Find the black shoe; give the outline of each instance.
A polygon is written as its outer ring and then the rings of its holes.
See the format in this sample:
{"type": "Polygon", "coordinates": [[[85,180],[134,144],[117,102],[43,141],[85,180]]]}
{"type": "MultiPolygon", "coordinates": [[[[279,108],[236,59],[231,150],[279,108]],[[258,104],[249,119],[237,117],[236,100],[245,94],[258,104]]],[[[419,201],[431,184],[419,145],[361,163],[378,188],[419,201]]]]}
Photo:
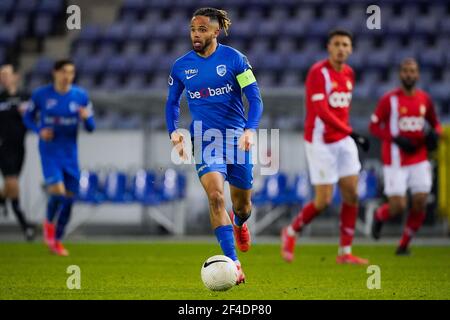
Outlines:
{"type": "Polygon", "coordinates": [[[409,256],[411,253],[408,247],[405,247],[399,246],[396,251],[395,254],[398,256],[409,256]]]}
{"type": "Polygon", "coordinates": [[[381,236],[381,231],[383,224],[383,222],[379,220],[375,217],[374,218],[372,224],[371,233],[372,237],[376,240],[379,240],[381,236]]]}
{"type": "Polygon", "coordinates": [[[24,231],[24,233],[26,241],[30,242],[34,240],[36,235],[36,227],[32,225],[28,225],[24,231]]]}

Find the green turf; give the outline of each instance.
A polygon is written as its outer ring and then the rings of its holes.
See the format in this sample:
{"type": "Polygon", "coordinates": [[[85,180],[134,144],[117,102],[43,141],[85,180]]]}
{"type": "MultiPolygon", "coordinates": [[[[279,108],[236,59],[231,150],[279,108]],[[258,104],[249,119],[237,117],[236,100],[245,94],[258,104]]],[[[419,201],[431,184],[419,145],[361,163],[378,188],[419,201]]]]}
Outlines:
{"type": "Polygon", "coordinates": [[[211,255],[220,254],[217,244],[193,243],[175,243],[67,244],[71,257],[52,256],[42,244],[0,244],[0,299],[240,299],[450,299],[450,247],[413,247],[413,255],[409,257],[397,257],[393,254],[395,246],[354,246],[354,252],[370,259],[371,264],[377,264],[381,269],[381,289],[368,290],[366,285],[368,276],[366,266],[336,265],[335,261],[336,245],[302,245],[297,248],[298,254],[291,265],[281,260],[278,245],[257,244],[252,247],[251,251],[240,256],[247,278],[247,283],[233,288],[226,292],[211,292],[204,287],[200,278],[200,268],[204,260],[211,255]],[[69,265],[78,265],[81,269],[81,290],[69,290],[66,286],[67,275],[66,270],[69,265]]]}

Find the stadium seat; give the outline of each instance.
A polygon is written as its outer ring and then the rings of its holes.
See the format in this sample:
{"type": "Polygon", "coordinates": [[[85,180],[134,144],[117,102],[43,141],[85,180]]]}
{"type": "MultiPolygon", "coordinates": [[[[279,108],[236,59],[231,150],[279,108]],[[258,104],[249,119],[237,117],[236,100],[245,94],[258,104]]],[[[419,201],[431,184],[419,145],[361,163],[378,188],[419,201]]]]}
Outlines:
{"type": "Polygon", "coordinates": [[[274,205],[278,205],[287,203],[287,176],[283,173],[279,173],[274,175],[266,177],[264,180],[261,190],[257,191],[253,194],[252,201],[255,206],[260,206],[269,204],[274,205]]]}
{"type": "Polygon", "coordinates": [[[184,198],[186,185],[186,180],[185,176],[173,169],[169,168],[164,173],[162,179],[161,188],[160,193],[161,201],[165,202],[178,200],[184,198]]]}
{"type": "Polygon", "coordinates": [[[59,13],[63,12],[64,10],[64,0],[41,0],[37,8],[37,12],[40,12],[50,14],[50,15],[55,16],[59,13]]]}
{"type": "Polygon", "coordinates": [[[76,196],[76,201],[84,202],[92,204],[101,204],[102,198],[99,192],[100,188],[98,174],[92,171],[82,170],[80,175],[79,188],[78,194],[76,196]]]}
{"type": "Polygon", "coordinates": [[[287,197],[287,203],[297,205],[301,205],[308,201],[312,198],[312,190],[308,175],[306,172],[295,175],[293,185],[289,189],[287,197]]]}
{"type": "Polygon", "coordinates": [[[154,205],[160,203],[160,198],[157,192],[156,183],[155,185],[156,179],[156,174],[152,171],[147,171],[142,169],[136,172],[133,178],[132,191],[133,199],[139,202],[144,205],[154,205]]]}
{"type": "Polygon", "coordinates": [[[123,203],[130,202],[132,199],[131,195],[128,189],[127,181],[127,177],[126,173],[113,171],[109,172],[105,180],[105,183],[103,187],[103,193],[105,197],[105,201],[116,203],[123,203]]]}
{"type": "Polygon", "coordinates": [[[50,34],[51,34],[53,27],[53,17],[50,13],[44,12],[40,13],[35,16],[33,25],[34,35],[38,37],[44,37],[50,34]]]}
{"type": "Polygon", "coordinates": [[[0,26],[0,46],[8,47],[12,47],[17,43],[19,32],[15,26],[4,25],[6,26],[0,26]]]}
{"type": "Polygon", "coordinates": [[[358,188],[358,193],[360,201],[366,201],[372,199],[378,198],[378,181],[376,173],[374,170],[362,170],[359,175],[358,188]]]}

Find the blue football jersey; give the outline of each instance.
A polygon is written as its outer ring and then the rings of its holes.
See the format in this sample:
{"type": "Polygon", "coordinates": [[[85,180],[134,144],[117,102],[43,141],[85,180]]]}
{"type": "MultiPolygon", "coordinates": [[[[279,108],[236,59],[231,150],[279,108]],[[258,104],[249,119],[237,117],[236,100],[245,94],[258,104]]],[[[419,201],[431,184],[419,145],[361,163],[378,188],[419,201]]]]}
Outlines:
{"type": "Polygon", "coordinates": [[[40,153],[48,156],[69,157],[77,155],[77,136],[79,123],[83,121],[79,115],[79,108],[88,108],[90,115],[85,122],[85,128],[89,131],[93,131],[95,126],[93,118],[92,105],[85,90],[73,84],[70,90],[64,94],[57,93],[52,84],[35,89],[32,94],[30,105],[24,117],[24,121],[27,127],[37,133],[43,128],[52,128],[55,137],[50,141],[44,141],[40,138],[39,145],[40,153]]]}
{"type": "MultiPolygon", "coordinates": [[[[238,81],[237,76],[252,68],[246,57],[235,49],[224,45],[218,44],[217,48],[214,53],[205,58],[199,55],[192,50],[175,61],[169,77],[169,92],[168,101],[176,101],[178,104],[182,93],[185,89],[189,108],[192,118],[192,123],[190,127],[191,134],[194,133],[194,121],[201,121],[202,127],[201,135],[208,129],[220,129],[225,136],[226,129],[243,130],[247,122],[242,97],[242,90],[238,81]]],[[[169,124],[169,133],[176,129],[169,124]]]]}

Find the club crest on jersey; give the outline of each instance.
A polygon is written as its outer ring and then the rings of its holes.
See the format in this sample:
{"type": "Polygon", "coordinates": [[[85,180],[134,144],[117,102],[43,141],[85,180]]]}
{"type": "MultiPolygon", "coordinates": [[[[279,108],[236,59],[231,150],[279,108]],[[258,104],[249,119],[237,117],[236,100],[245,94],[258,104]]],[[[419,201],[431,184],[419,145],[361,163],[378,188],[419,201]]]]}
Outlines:
{"type": "Polygon", "coordinates": [[[350,80],[347,80],[346,85],[347,85],[347,89],[350,90],[352,90],[353,86],[350,80]]]}
{"type": "Polygon", "coordinates": [[[218,65],[216,68],[217,74],[222,77],[226,74],[227,70],[226,69],[226,65],[218,65]]]}
{"type": "Polygon", "coordinates": [[[69,108],[70,112],[77,112],[79,107],[79,105],[77,103],[73,102],[72,101],[69,105],[69,108]]]}
{"type": "Polygon", "coordinates": [[[46,109],[51,109],[55,106],[57,105],[57,100],[55,99],[48,99],[46,102],[46,109]]]}
{"type": "Polygon", "coordinates": [[[420,111],[420,113],[422,116],[425,115],[426,111],[426,106],[422,104],[421,104],[419,109],[420,111]]]}

